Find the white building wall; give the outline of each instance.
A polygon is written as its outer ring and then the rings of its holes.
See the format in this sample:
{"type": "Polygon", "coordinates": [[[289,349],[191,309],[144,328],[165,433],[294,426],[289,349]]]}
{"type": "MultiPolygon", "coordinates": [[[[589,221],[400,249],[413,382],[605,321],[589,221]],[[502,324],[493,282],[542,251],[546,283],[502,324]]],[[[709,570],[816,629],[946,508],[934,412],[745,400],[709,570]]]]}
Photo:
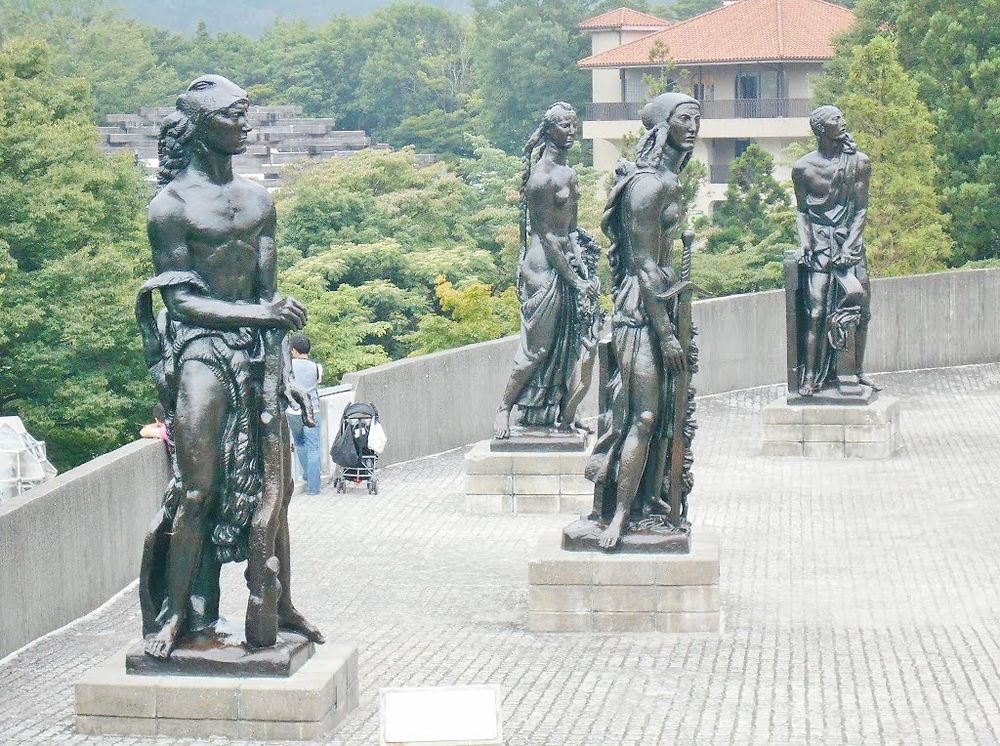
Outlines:
{"type": "Polygon", "coordinates": [[[619,68],[601,68],[592,70],[592,102],[622,102],[622,89],[619,68]]]}

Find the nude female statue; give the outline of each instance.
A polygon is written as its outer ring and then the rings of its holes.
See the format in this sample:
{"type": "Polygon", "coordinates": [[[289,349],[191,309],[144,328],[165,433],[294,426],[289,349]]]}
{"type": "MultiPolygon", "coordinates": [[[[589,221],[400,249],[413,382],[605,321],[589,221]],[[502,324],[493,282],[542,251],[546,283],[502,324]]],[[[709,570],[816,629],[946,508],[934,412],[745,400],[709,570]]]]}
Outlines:
{"type": "Polygon", "coordinates": [[[319,643],[323,635],[297,611],[291,601],[287,510],[292,488],[283,405],[267,399],[269,389],[308,408],[307,397],[288,380],[281,340],[286,330],[298,330],[306,323],[306,310],[295,300],[277,295],[274,202],[265,188],[232,172],[232,157],[246,149],[248,98],[246,92],[222,76],[206,75],[196,79],[178,99],[176,111],[161,128],[159,190],[148,207],[148,232],[157,276],[143,287],[137,302],[137,315],[143,334],[146,358],[167,414],[175,447],[172,481],[145,543],[140,582],[146,654],[166,659],[184,635],[204,629],[218,619],[219,571],[223,562],[249,560],[246,575],[251,592],[246,627],[248,646],[272,646],[277,627],[296,631],[319,643]],[[160,291],[165,307],[158,320],[152,319],[152,292],[160,291]]]}
{"type": "Polygon", "coordinates": [[[576,139],[578,115],[567,103],[559,102],[547,109],[542,122],[524,146],[521,195],[521,251],[518,286],[521,305],[521,337],[513,368],[496,416],[494,434],[499,439],[509,438],[511,410],[517,404],[520,425],[554,427],[568,432],[578,425],[575,414],[589,386],[597,334],[601,321],[598,304],[599,284],[596,272],[599,247],[577,224],[577,209],[580,195],[576,173],[566,162],[567,152],[576,139]],[[532,162],[535,151],[542,150],[534,169],[532,162]]]}
{"type": "Polygon", "coordinates": [[[614,305],[610,351],[609,407],[603,411],[601,432],[585,473],[596,484],[594,513],[565,531],[598,532],[597,545],[606,551],[616,548],[625,533],[640,528],[662,529],[666,533],[685,530],[686,496],[693,484],[690,474],[693,400],[682,372],[692,370],[697,355],[692,343],[686,350],[677,339],[677,296],[682,286],[672,266],[672,248],[682,217],[680,174],[691,157],[702,116],[699,101],[678,93],[665,93],[643,107],[642,120],[648,132],[638,141],[636,163],[620,162],[601,226],[613,243],[609,251],[614,305]],[[677,437],[683,438],[683,480],[683,510],[676,525],[668,525],[669,454],[677,437]],[[675,406],[677,385],[682,386],[680,412],[675,406]]]}

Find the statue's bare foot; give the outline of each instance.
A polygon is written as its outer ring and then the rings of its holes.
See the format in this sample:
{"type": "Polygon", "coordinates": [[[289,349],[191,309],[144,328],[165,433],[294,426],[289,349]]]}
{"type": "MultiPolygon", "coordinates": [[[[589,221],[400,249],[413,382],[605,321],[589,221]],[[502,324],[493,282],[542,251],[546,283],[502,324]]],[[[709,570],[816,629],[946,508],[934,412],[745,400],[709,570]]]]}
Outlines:
{"type": "Polygon", "coordinates": [[[594,428],[587,424],[581,419],[575,419],[574,426],[575,428],[583,432],[590,434],[594,434],[594,428]]]}
{"type": "Polygon", "coordinates": [[[602,532],[598,539],[598,543],[601,548],[605,550],[610,550],[617,546],[622,534],[624,523],[624,513],[617,511],[606,529],[602,532]]]}
{"type": "Polygon", "coordinates": [[[510,410],[502,407],[497,410],[494,426],[494,434],[497,439],[505,439],[510,437],[510,410]]]}
{"type": "Polygon", "coordinates": [[[799,389],[799,395],[806,397],[810,397],[814,395],[820,388],[815,384],[803,384],[799,389]]]}
{"type": "Polygon", "coordinates": [[[872,390],[877,392],[882,390],[882,387],[877,385],[865,376],[863,374],[859,373],[857,377],[860,384],[870,387],[872,390]]]}
{"type": "Polygon", "coordinates": [[[278,624],[280,629],[295,632],[301,634],[314,643],[321,644],[325,643],[325,637],[318,628],[309,622],[298,610],[293,607],[286,607],[278,610],[278,624]]]}
{"type": "Polygon", "coordinates": [[[162,660],[168,659],[177,643],[180,624],[179,618],[175,615],[165,623],[158,633],[147,638],[144,643],[144,650],[147,655],[162,660]]]}

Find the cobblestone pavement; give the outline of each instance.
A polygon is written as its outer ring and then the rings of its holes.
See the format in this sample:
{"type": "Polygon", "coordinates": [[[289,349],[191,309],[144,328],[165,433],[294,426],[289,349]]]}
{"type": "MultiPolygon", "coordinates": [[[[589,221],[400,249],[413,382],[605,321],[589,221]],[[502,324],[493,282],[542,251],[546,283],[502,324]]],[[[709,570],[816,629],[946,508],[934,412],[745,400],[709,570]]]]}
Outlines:
{"type": "MultiPolygon", "coordinates": [[[[539,534],[567,524],[567,516],[470,516],[462,513],[461,450],[385,469],[382,493],[374,498],[362,489],[295,498],[292,515],[295,597],[333,639],[356,643],[360,648],[361,703],[331,741],[337,745],[378,743],[377,691],[384,686],[496,683],[504,689],[505,742],[517,745],[720,744],[996,744],[1000,742],[1000,505],[1000,364],[879,376],[889,392],[901,398],[903,451],[892,460],[871,462],[765,458],[760,455],[760,409],[781,393],[776,386],[700,399],[692,521],[722,530],[722,587],[725,627],[721,635],[611,634],[534,634],[526,632],[527,553],[539,534]]],[[[73,681],[135,636],[140,623],[134,587],[98,611],[0,663],[0,743],[144,743],[152,739],[87,738],[73,734],[73,681]]],[[[239,567],[226,573],[228,614],[238,618],[244,601],[239,567]]]]}

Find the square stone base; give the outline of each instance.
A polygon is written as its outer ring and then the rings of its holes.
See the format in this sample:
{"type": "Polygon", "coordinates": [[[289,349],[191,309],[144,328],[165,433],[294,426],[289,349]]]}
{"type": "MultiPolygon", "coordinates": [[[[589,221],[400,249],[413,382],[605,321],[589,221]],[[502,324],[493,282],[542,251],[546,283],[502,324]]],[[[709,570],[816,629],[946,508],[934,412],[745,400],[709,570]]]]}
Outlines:
{"type": "Polygon", "coordinates": [[[638,632],[715,633],[722,627],[719,588],[719,533],[713,530],[695,527],[691,535],[691,552],[687,554],[608,554],[601,552],[572,552],[561,550],[559,534],[545,535],[529,557],[528,630],[538,632],[638,632]]]}
{"type": "Polygon", "coordinates": [[[881,394],[868,405],[808,404],[788,403],[784,397],[767,404],[762,413],[763,425],[763,455],[768,456],[801,456],[815,458],[853,458],[882,459],[891,458],[899,446],[900,405],[897,398],[881,394]]]}
{"type": "Polygon", "coordinates": [[[167,736],[175,738],[208,738],[214,736],[254,740],[324,740],[358,703],[357,649],[353,646],[327,643],[316,647],[316,653],[292,675],[286,678],[247,678],[212,676],[146,675],[126,674],[125,655],[131,644],[88,672],[75,686],[76,732],[89,735],[108,734],[139,736],[167,736]]]}
{"type": "Polygon", "coordinates": [[[464,475],[466,498],[466,512],[479,514],[520,513],[562,513],[581,514],[590,512],[593,505],[594,485],[583,476],[584,467],[592,449],[592,444],[586,450],[568,451],[491,451],[489,440],[478,443],[466,454],[464,462],[464,475]]]}

